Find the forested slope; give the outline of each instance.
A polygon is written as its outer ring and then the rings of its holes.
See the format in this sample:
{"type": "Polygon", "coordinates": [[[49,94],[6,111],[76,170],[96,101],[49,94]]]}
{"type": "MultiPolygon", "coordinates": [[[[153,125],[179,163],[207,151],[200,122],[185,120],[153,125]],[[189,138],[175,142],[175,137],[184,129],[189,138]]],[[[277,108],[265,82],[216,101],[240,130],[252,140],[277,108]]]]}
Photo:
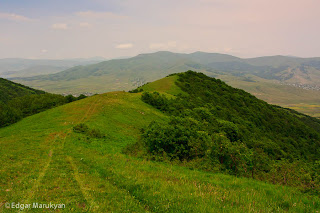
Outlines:
{"type": "MultiPolygon", "coordinates": [[[[55,94],[47,93],[43,91],[34,89],[20,84],[15,83],[5,79],[0,78],[0,127],[9,125],[18,121],[24,117],[38,113],[51,108],[71,102],[78,99],[70,95],[66,97],[59,95],[55,94]]],[[[80,96],[80,99],[86,97],[84,96],[80,96]]]]}
{"type": "MultiPolygon", "coordinates": [[[[182,93],[174,95],[164,92],[150,91],[142,93],[142,100],[170,116],[170,122],[153,122],[146,128],[142,130],[142,141],[134,147],[147,153],[152,159],[156,159],[183,162],[192,167],[200,168],[211,171],[221,171],[232,174],[255,178],[281,184],[298,186],[306,190],[319,189],[320,141],[318,120],[310,117],[269,104],[251,95],[243,90],[232,88],[220,80],[208,77],[203,74],[190,71],[174,75],[166,78],[178,77],[175,83],[182,93]]],[[[153,88],[147,84],[133,92],[143,92],[144,88],[153,88]]]]}

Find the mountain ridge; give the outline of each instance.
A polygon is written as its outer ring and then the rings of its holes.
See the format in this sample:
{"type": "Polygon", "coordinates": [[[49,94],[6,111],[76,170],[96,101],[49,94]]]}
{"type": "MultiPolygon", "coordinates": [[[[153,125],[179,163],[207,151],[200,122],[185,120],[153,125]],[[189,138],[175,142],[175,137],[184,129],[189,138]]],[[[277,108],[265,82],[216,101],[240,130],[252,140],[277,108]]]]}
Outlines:
{"type": "MultiPolygon", "coordinates": [[[[263,69],[262,72],[266,71],[265,69],[284,67],[295,66],[313,66],[317,68],[318,66],[317,62],[320,62],[320,57],[308,58],[296,58],[285,56],[277,55],[279,56],[270,56],[251,58],[241,58],[230,55],[217,53],[196,52],[188,54],[182,53],[175,53],[167,51],[161,51],[153,53],[140,54],[134,57],[126,59],[113,59],[108,61],[104,61],[97,64],[89,65],[87,67],[89,71],[93,67],[99,70],[100,69],[106,73],[110,72],[110,66],[105,66],[109,64],[116,65],[120,66],[127,63],[135,64],[142,60],[148,60],[152,59],[161,60],[161,62],[167,61],[182,60],[190,60],[190,63],[194,63],[199,66],[203,69],[214,69],[217,71],[226,71],[224,70],[234,71],[236,67],[232,64],[228,66],[228,62],[239,63],[248,67],[250,67],[247,73],[254,70],[263,69]],[[225,67],[224,69],[222,63],[225,67]]],[[[63,71],[59,73],[50,75],[46,77],[44,76],[36,76],[32,78],[24,78],[25,80],[42,79],[50,79],[50,77],[57,80],[56,76],[63,75],[62,73],[67,73],[73,71],[78,71],[74,66],[73,68],[63,71]]],[[[243,71],[246,71],[245,67],[240,69],[243,71]]],[[[82,68],[82,65],[77,68],[82,68]]],[[[88,76],[91,73],[88,71],[88,76]]],[[[146,66],[145,64],[140,66],[146,66]]],[[[78,77],[74,77],[75,80],[78,77]]],[[[96,72],[91,72],[92,74],[96,72]]]]}
{"type": "Polygon", "coordinates": [[[64,59],[36,59],[14,58],[10,58],[0,59],[0,76],[5,78],[22,77],[26,77],[44,74],[48,74],[60,72],[71,67],[78,65],[86,65],[99,62],[103,59],[94,57],[93,58],[83,59],[84,58],[64,59]]]}

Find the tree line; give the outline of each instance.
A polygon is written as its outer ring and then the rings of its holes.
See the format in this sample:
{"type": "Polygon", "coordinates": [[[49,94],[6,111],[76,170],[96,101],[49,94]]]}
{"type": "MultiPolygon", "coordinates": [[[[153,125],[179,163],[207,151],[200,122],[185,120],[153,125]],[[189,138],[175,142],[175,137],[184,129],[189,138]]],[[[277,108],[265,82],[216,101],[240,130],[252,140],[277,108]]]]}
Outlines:
{"type": "Polygon", "coordinates": [[[37,94],[26,95],[21,97],[17,97],[7,101],[6,103],[0,101],[0,127],[7,126],[16,122],[27,116],[29,116],[46,110],[55,107],[78,100],[82,99],[86,97],[85,95],[80,95],[79,97],[75,97],[71,95],[65,96],[55,94],[45,93],[37,94]]]}

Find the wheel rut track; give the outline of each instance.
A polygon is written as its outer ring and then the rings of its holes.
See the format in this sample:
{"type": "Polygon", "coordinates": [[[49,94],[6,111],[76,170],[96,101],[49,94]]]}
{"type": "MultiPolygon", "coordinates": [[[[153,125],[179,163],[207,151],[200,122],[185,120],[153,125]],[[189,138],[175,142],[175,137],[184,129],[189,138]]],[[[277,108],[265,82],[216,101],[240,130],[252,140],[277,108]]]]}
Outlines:
{"type": "MultiPolygon", "coordinates": [[[[46,174],[49,167],[52,161],[52,156],[56,153],[63,150],[65,142],[67,137],[72,131],[73,126],[63,132],[57,133],[52,143],[52,147],[49,152],[49,158],[47,162],[39,174],[37,179],[32,188],[28,192],[24,203],[30,203],[39,187],[43,179],[46,174]],[[60,143],[57,147],[56,140],[61,139],[60,143]]],[[[91,190],[87,188],[84,182],[79,174],[79,170],[74,160],[71,156],[65,154],[65,159],[69,164],[72,169],[72,174],[78,185],[80,189],[82,195],[90,206],[89,211],[95,212],[99,212],[99,206],[95,200],[90,194],[91,190]]],[[[109,176],[103,179],[107,181],[114,186],[120,190],[126,191],[134,199],[143,206],[146,211],[152,212],[150,207],[146,201],[143,198],[136,195],[125,186],[114,181],[115,174],[111,170],[107,169],[109,176]]],[[[92,103],[84,114],[84,115],[79,118],[78,121],[74,122],[75,124],[79,124],[88,120],[95,112],[100,102],[98,98],[92,103]]]]}
{"type": "MultiPolygon", "coordinates": [[[[33,185],[26,194],[26,195],[22,203],[30,203],[39,187],[40,186],[43,179],[46,174],[49,167],[52,161],[52,156],[53,156],[55,152],[59,151],[58,149],[64,150],[65,139],[66,141],[67,135],[72,132],[72,128],[68,128],[65,132],[60,132],[56,134],[52,142],[51,143],[51,148],[48,154],[49,157],[43,168],[40,172],[38,176],[38,177],[33,185]],[[59,147],[59,144],[56,144],[57,140],[60,139],[61,137],[61,142],[59,147]]],[[[74,177],[78,184],[81,190],[81,192],[84,198],[85,198],[96,210],[98,206],[93,199],[84,189],[84,185],[78,175],[78,169],[74,163],[73,162],[71,157],[67,156],[66,160],[68,161],[73,171],[73,173],[74,177]]],[[[78,124],[85,121],[89,119],[89,117],[93,114],[95,110],[98,105],[99,100],[95,100],[90,106],[83,116],[78,120],[79,121],[74,122],[78,124]]],[[[18,211],[20,212],[24,212],[27,210],[22,210],[24,211],[18,211]]]]}

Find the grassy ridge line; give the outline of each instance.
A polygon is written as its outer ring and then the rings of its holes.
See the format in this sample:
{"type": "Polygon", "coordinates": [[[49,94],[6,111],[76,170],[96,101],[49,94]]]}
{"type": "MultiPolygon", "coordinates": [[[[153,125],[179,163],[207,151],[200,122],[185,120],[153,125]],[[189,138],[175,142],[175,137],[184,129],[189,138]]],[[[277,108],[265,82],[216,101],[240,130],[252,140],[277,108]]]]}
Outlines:
{"type": "Polygon", "coordinates": [[[67,208],[64,212],[85,212],[92,211],[90,199],[86,200],[74,175],[74,170],[68,159],[69,155],[77,169],[77,175],[84,184],[83,188],[100,208],[95,212],[145,212],[149,211],[160,212],[240,212],[256,211],[267,212],[273,211],[306,212],[313,212],[319,208],[319,199],[315,197],[310,197],[290,187],[275,186],[248,179],[190,170],[186,168],[129,157],[120,153],[123,147],[137,140],[139,129],[154,120],[166,120],[166,116],[141,101],[140,94],[129,94],[121,92],[115,92],[92,97],[44,112],[27,118],[11,126],[0,130],[0,144],[3,148],[0,152],[0,163],[5,166],[0,169],[0,201],[18,202],[32,186],[33,180],[37,178],[40,171],[36,168],[43,168],[49,156],[48,146],[53,145],[51,140],[44,140],[51,134],[55,132],[67,132],[86,114],[86,123],[91,127],[100,129],[106,135],[105,139],[89,139],[85,136],[71,132],[66,135],[64,144],[59,140],[50,165],[32,201],[41,202],[66,203],[67,208]],[[22,162],[30,162],[24,165],[25,172],[20,172],[22,162]],[[12,184],[10,180],[18,179],[23,181],[12,184]],[[12,187],[11,191],[5,192],[8,187],[12,187]],[[91,103],[98,100],[95,106],[91,103]],[[35,150],[33,154],[29,152],[35,150]]]}

